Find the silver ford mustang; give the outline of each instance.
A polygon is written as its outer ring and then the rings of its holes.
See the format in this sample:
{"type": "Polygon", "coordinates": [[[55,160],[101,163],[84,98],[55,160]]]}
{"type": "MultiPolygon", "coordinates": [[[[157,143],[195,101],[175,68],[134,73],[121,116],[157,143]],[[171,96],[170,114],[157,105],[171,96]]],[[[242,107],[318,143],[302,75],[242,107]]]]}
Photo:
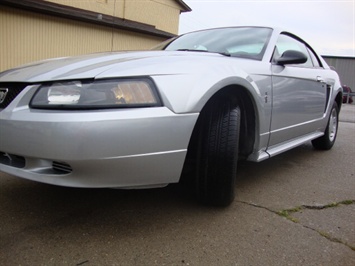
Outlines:
{"type": "Polygon", "coordinates": [[[0,170],[19,177],[55,185],[74,187],[95,187],[138,188],[159,187],[185,179],[194,187],[198,199],[204,203],[222,206],[230,204],[234,197],[237,161],[242,159],[259,162],[311,140],[316,149],[330,149],[335,142],[342,99],[341,85],[338,76],[308,44],[298,37],[286,31],[265,27],[232,27],[198,31],[174,38],[149,51],[104,53],[42,61],[0,73],[0,170]]]}

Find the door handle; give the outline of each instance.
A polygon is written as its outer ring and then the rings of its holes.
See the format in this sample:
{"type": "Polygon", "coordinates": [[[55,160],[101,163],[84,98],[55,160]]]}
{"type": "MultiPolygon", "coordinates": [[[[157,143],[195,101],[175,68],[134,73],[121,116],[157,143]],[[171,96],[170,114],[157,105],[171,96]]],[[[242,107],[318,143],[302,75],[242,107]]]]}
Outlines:
{"type": "Polygon", "coordinates": [[[316,81],[318,82],[325,83],[324,79],[320,76],[317,76],[316,81]]]}

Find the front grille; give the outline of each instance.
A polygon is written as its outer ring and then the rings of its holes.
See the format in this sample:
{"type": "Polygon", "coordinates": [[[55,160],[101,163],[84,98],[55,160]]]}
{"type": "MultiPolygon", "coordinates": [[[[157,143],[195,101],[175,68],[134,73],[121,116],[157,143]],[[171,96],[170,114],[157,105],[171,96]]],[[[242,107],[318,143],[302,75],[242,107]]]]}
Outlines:
{"type": "Polygon", "coordinates": [[[2,102],[0,104],[0,109],[3,109],[7,107],[17,96],[28,84],[24,83],[0,83],[0,89],[6,89],[8,90],[6,95],[2,102]]]}
{"type": "Polygon", "coordinates": [[[72,172],[72,168],[69,164],[62,162],[53,161],[52,166],[53,169],[56,173],[61,174],[68,174],[72,172]]]}

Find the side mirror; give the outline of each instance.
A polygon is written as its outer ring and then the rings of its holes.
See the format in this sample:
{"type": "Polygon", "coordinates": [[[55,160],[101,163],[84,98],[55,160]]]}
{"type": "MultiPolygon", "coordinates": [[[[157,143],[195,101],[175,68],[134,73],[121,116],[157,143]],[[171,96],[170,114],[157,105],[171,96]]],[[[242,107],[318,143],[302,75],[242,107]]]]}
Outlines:
{"type": "Polygon", "coordinates": [[[276,63],[280,65],[295,64],[302,64],[306,62],[307,62],[308,59],[306,55],[301,52],[294,50],[287,50],[280,57],[275,60],[276,63]]]}

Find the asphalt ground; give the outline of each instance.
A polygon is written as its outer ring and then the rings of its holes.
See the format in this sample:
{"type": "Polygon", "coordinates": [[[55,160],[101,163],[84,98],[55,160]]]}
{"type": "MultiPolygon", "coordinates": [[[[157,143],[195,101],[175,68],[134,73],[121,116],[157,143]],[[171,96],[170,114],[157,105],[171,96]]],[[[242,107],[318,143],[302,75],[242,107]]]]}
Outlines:
{"type": "Polygon", "coordinates": [[[0,178],[0,265],[201,265],[348,265],[355,266],[355,105],[344,105],[341,113],[338,138],[332,151],[315,151],[309,143],[260,163],[243,162],[238,166],[237,197],[230,207],[222,209],[205,207],[198,204],[177,184],[160,189],[127,191],[104,189],[79,189],[58,187],[32,182],[1,173],[0,178]]]}

